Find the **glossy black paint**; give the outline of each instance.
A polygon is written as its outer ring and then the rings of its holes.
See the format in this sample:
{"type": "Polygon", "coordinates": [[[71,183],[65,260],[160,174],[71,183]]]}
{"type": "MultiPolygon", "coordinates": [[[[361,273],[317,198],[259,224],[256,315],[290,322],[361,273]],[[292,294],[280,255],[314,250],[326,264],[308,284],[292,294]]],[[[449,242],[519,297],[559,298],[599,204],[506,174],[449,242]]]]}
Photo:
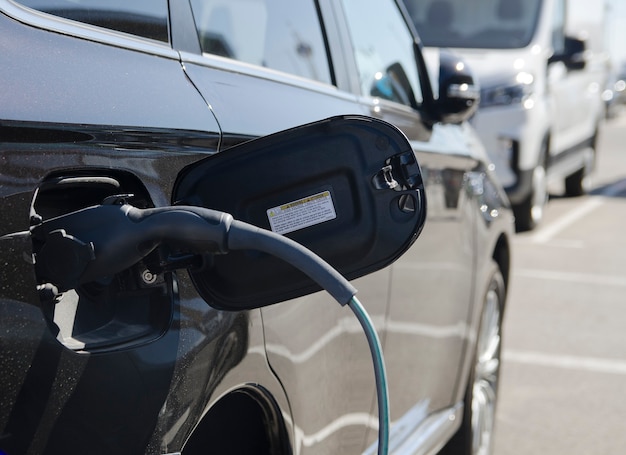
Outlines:
{"type": "MultiPolygon", "coordinates": [[[[160,311],[153,315],[164,319],[157,323],[158,330],[130,340],[121,333],[117,336],[111,333],[105,346],[87,346],[85,351],[73,352],[55,339],[60,328],[51,320],[55,305],[37,296],[32,264],[26,259],[33,243],[23,232],[28,230],[30,206],[34,198],[35,211],[48,218],[73,209],[78,202],[87,205],[96,203],[102,194],[87,187],[80,189],[83,199],[47,197],[41,187],[35,197],[33,192],[39,184],[59,175],[113,175],[121,184],[120,193],[132,193],[145,205],[154,205],[145,187],[153,189],[150,193],[157,200],[169,200],[169,195],[154,188],[171,189],[177,170],[201,157],[198,148],[209,152],[215,149],[216,140],[211,135],[169,130],[69,125],[3,121],[0,129],[3,139],[0,149],[2,155],[1,192],[2,234],[13,234],[0,240],[2,256],[8,265],[0,274],[0,305],[4,335],[0,369],[3,401],[0,422],[4,428],[0,448],[9,454],[33,452],[58,453],[66,449],[68,439],[77,451],[87,453],[97,446],[101,452],[142,453],[153,434],[158,413],[167,396],[177,356],[178,342],[179,310],[170,290],[153,303],[160,311]],[[163,312],[170,305],[173,311],[163,312]]],[[[226,321],[204,341],[209,346],[221,346],[230,333],[242,331],[231,326],[234,321],[226,321]]],[[[86,298],[85,316],[93,321],[94,311],[113,307],[108,299],[92,295],[86,298]]],[[[224,358],[223,365],[227,369],[241,358],[240,352],[230,360],[224,358]]],[[[73,323],[75,330],[82,317],[78,312],[73,323]]]]}
{"type": "Polygon", "coordinates": [[[218,132],[217,123],[182,72],[175,52],[158,46],[161,56],[70,37],[22,24],[4,15],[0,25],[0,33],[8,38],[2,43],[3,61],[0,76],[6,85],[1,99],[6,111],[1,120],[7,120],[133,127],[144,126],[218,132]]]}
{"type": "Polygon", "coordinates": [[[439,94],[437,102],[437,107],[442,113],[440,118],[444,121],[451,123],[459,123],[470,118],[478,108],[480,100],[480,90],[474,77],[469,67],[458,57],[448,50],[440,49],[439,88],[439,94]]]}

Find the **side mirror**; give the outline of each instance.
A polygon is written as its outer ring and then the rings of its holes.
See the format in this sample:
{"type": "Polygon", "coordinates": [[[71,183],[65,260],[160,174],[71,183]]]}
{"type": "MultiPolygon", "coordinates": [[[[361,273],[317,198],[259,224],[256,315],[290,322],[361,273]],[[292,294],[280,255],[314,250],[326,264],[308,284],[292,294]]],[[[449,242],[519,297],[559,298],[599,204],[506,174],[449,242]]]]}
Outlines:
{"type": "Polygon", "coordinates": [[[463,60],[454,54],[444,49],[440,50],[440,62],[438,82],[439,88],[439,94],[436,104],[440,120],[445,123],[460,123],[472,116],[479,106],[480,98],[480,90],[475,80],[471,70],[463,60]]]}
{"type": "MultiPolygon", "coordinates": [[[[249,141],[190,165],[180,173],[173,191],[175,205],[192,205],[231,213],[234,218],[287,236],[308,248],[325,260],[346,278],[353,279],[375,271],[393,262],[415,241],[425,223],[426,205],[421,171],[409,142],[400,130],[381,120],[358,116],[347,116],[328,119],[249,141]]],[[[246,250],[220,255],[205,255],[203,266],[190,269],[190,274],[199,293],[209,304],[217,308],[238,310],[258,307],[304,295],[320,289],[311,279],[288,264],[267,254],[246,250]]]]}
{"type": "Polygon", "coordinates": [[[558,62],[562,62],[571,71],[583,70],[586,66],[586,40],[572,37],[570,36],[565,36],[564,49],[562,53],[557,53],[549,59],[549,63],[558,62]]]}

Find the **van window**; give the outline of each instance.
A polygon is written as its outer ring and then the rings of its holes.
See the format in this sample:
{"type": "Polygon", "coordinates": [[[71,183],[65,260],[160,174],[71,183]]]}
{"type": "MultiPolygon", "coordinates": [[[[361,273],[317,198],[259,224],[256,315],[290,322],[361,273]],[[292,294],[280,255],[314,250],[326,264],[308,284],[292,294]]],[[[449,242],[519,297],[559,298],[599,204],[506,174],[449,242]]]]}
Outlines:
{"type": "Polygon", "coordinates": [[[168,11],[167,0],[16,0],[25,6],[50,14],[72,20],[160,41],[169,42],[168,25],[168,11]]]}
{"type": "Polygon", "coordinates": [[[435,47],[480,48],[501,49],[526,47],[530,42],[535,32],[542,0],[403,0],[414,23],[420,37],[425,45],[435,47]]]}
{"type": "Polygon", "coordinates": [[[386,99],[416,108],[423,101],[414,50],[414,38],[394,0],[342,0],[355,54],[356,63],[358,68],[362,94],[386,99]]]}
{"type": "Polygon", "coordinates": [[[195,21],[203,52],[230,58],[296,75],[326,83],[331,83],[330,71],[325,43],[314,0],[191,0],[195,21]]]}
{"type": "Polygon", "coordinates": [[[565,51],[565,0],[557,0],[554,5],[554,14],[552,22],[552,45],[555,53],[560,54],[565,51]]]}

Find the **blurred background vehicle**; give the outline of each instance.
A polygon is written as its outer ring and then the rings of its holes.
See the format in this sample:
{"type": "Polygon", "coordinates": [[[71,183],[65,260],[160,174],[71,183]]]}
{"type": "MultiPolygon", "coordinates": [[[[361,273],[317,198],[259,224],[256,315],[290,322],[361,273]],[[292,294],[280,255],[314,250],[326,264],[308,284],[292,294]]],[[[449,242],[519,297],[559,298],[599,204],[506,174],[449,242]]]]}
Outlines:
{"type": "Polygon", "coordinates": [[[619,62],[616,68],[611,68],[603,94],[603,99],[606,104],[606,115],[611,118],[616,116],[623,111],[623,108],[626,103],[626,62],[619,62]]]}
{"type": "MultiPolygon", "coordinates": [[[[605,7],[606,26],[604,30],[604,34],[607,45],[609,57],[609,70],[606,84],[604,88],[603,97],[606,104],[606,109],[607,117],[613,118],[619,115],[623,110],[623,106],[626,100],[626,95],[624,92],[626,88],[626,50],[623,43],[626,42],[626,3],[620,0],[606,0],[605,7]]],[[[584,18],[587,14],[586,8],[580,8],[582,18],[581,22],[585,22],[584,18]]],[[[592,7],[592,12],[595,11],[592,7]]]]}
{"type": "Polygon", "coordinates": [[[588,188],[588,177],[594,167],[595,147],[599,124],[605,115],[602,94],[608,70],[603,42],[605,11],[604,2],[584,2],[583,6],[599,10],[600,14],[584,16],[596,22],[586,23],[584,29],[569,19],[576,16],[574,0],[482,0],[470,2],[462,0],[404,0],[418,32],[435,67],[439,48],[450,48],[464,59],[476,73],[481,89],[480,108],[472,120],[495,166],[496,172],[514,206],[517,230],[531,230],[540,223],[548,196],[548,182],[557,181],[565,183],[565,193],[570,196],[582,195],[588,188]]]}

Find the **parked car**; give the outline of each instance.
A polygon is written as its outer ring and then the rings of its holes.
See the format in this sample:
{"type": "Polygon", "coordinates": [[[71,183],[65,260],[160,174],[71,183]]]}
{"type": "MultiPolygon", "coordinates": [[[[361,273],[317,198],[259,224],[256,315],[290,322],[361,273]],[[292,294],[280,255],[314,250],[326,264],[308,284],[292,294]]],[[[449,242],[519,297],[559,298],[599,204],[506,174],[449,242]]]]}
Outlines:
{"type": "MultiPolygon", "coordinates": [[[[439,48],[451,49],[474,69],[481,92],[480,107],[472,121],[495,166],[497,176],[504,187],[515,211],[517,228],[521,231],[534,229],[541,221],[548,198],[549,182],[563,183],[566,196],[579,196],[589,189],[589,175],[595,166],[595,147],[600,124],[605,114],[602,90],[607,74],[603,55],[589,49],[588,40],[572,34],[568,29],[568,0],[482,0],[470,3],[464,0],[404,0],[425,47],[425,52],[432,54],[434,62],[439,48]]],[[[603,2],[585,3],[583,8],[603,9],[603,2]]],[[[605,27],[600,22],[588,31],[603,34],[605,27]]]]}
{"type": "Polygon", "coordinates": [[[509,277],[513,218],[504,192],[492,173],[483,146],[466,120],[476,107],[477,94],[471,74],[449,55],[442,62],[434,97],[416,34],[403,7],[393,0],[294,1],[0,0],[0,81],[0,262],[0,451],[8,455],[72,453],[160,454],[233,453],[275,454],[370,453],[376,450],[377,420],[374,377],[368,344],[355,317],[300,273],[249,245],[240,252],[220,234],[205,238],[203,228],[211,219],[209,233],[231,223],[226,216],[279,233],[313,250],[351,280],[382,340],[390,391],[391,453],[486,453],[491,446],[500,366],[502,320],[509,277]]]}

